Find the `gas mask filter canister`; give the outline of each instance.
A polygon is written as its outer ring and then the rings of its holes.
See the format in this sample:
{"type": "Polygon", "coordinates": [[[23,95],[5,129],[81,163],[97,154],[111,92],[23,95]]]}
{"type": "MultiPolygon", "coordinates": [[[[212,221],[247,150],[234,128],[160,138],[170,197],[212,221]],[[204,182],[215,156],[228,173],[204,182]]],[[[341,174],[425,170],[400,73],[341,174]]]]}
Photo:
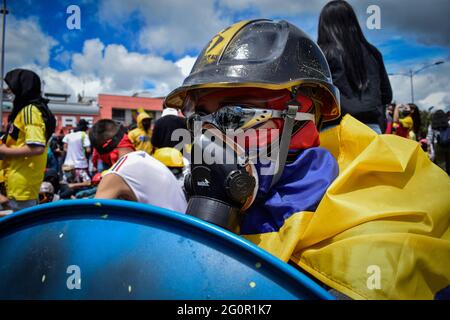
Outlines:
{"type": "Polygon", "coordinates": [[[231,229],[239,223],[239,214],[248,208],[252,204],[258,189],[258,178],[255,167],[247,161],[243,150],[222,132],[213,126],[199,122],[199,133],[194,135],[194,142],[191,152],[191,171],[185,179],[185,189],[189,196],[189,200],[186,213],[224,228],[231,229]]]}

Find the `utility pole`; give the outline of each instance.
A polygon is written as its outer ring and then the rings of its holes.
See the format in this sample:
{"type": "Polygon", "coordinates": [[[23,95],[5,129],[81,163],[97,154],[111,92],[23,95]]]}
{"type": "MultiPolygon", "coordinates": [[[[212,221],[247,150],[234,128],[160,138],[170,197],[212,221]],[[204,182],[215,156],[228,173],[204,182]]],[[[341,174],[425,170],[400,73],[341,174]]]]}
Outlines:
{"type": "Polygon", "coordinates": [[[411,97],[411,103],[414,103],[414,90],[413,81],[414,75],[415,75],[427,68],[442,64],[446,61],[437,61],[437,62],[427,65],[417,70],[410,69],[408,73],[389,73],[390,76],[406,76],[410,77],[411,97]]]}
{"type": "Polygon", "coordinates": [[[409,72],[410,79],[411,91],[411,100],[413,104],[414,102],[414,94],[413,79],[414,74],[412,68],[409,72]]]}
{"type": "Polygon", "coordinates": [[[0,70],[1,78],[0,83],[1,81],[0,90],[0,131],[3,131],[3,92],[4,64],[5,42],[5,32],[6,20],[6,16],[8,13],[8,11],[6,7],[6,0],[3,0],[3,6],[0,10],[0,12],[2,15],[2,39],[1,43],[2,43],[1,55],[0,70]]]}

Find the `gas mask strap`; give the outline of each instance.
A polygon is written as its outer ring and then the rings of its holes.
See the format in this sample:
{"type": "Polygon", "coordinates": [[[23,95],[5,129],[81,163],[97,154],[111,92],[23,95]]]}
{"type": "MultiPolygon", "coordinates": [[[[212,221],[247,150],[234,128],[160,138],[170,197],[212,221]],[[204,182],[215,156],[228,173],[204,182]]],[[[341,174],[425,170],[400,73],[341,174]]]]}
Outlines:
{"type": "Polygon", "coordinates": [[[285,118],[281,140],[278,161],[277,159],[276,166],[277,170],[272,179],[271,186],[272,187],[277,183],[281,176],[285,165],[288,154],[290,142],[290,139],[294,125],[297,113],[299,106],[293,105],[288,105],[287,111],[284,118],[285,118]]]}

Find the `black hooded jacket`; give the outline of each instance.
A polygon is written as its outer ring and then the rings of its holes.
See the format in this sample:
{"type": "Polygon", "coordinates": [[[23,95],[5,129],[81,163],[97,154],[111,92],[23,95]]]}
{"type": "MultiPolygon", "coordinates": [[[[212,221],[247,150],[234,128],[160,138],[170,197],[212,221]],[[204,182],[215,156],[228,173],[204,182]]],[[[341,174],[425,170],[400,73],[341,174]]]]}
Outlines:
{"type": "Polygon", "coordinates": [[[341,96],[341,118],[325,124],[327,126],[339,123],[342,117],[347,113],[364,123],[369,124],[379,124],[382,130],[385,125],[385,106],[392,101],[392,91],[389,79],[386,71],[381,53],[374,47],[370,45],[367,49],[364,45],[363,48],[363,58],[368,74],[369,83],[367,89],[362,92],[355,92],[352,88],[346,74],[343,61],[338,49],[328,50],[326,55],[332,75],[333,82],[339,89],[341,96]]]}
{"type": "Polygon", "coordinates": [[[46,140],[48,141],[54,132],[56,127],[56,119],[48,107],[47,104],[49,100],[42,97],[41,94],[41,81],[38,75],[30,70],[20,69],[15,69],[8,72],[5,77],[5,82],[15,96],[13,103],[13,109],[8,119],[9,125],[12,125],[16,117],[23,108],[31,104],[37,107],[41,113],[46,127],[46,140]]]}
{"type": "Polygon", "coordinates": [[[157,120],[154,126],[151,141],[152,145],[157,148],[162,148],[167,147],[172,148],[176,146],[180,141],[172,141],[172,133],[177,129],[186,129],[186,123],[185,119],[174,115],[167,115],[157,120]]]}

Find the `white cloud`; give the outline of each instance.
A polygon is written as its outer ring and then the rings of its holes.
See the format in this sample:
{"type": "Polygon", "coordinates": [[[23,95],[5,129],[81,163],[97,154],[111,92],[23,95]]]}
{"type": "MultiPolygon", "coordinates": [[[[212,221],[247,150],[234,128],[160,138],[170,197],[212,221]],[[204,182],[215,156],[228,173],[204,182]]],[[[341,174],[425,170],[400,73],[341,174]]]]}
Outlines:
{"type": "Polygon", "coordinates": [[[48,65],[50,55],[50,51],[57,43],[57,41],[43,32],[37,20],[33,18],[25,19],[17,19],[12,15],[8,15],[8,18],[5,39],[5,71],[26,64],[35,64],[39,66],[44,66],[48,65]]]}
{"type": "MultiPolygon", "coordinates": [[[[376,38],[386,38],[386,31],[398,33],[403,37],[406,35],[426,44],[434,44],[438,43],[446,46],[450,45],[450,21],[448,18],[448,13],[450,9],[450,2],[447,0],[435,0],[431,1],[415,0],[405,0],[401,1],[385,0],[347,0],[353,7],[365,32],[376,38]],[[379,5],[381,12],[382,32],[379,30],[368,30],[365,26],[365,22],[369,15],[366,9],[371,5],[379,5]]],[[[237,12],[247,10],[259,14],[261,18],[280,17],[298,21],[300,26],[305,29],[314,30],[309,23],[305,25],[302,18],[297,20],[298,16],[305,13],[314,17],[316,26],[321,10],[329,0],[219,0],[219,6],[225,11],[237,12]]],[[[316,34],[310,36],[315,38],[316,34]]]]}
{"type": "Polygon", "coordinates": [[[449,109],[450,105],[450,93],[448,92],[435,92],[430,94],[424,99],[420,100],[420,104],[424,105],[425,106],[435,106],[436,109],[445,109],[443,110],[449,109]]]}
{"type": "Polygon", "coordinates": [[[189,73],[191,67],[196,58],[187,56],[175,62],[170,61],[163,58],[149,54],[142,54],[134,52],[129,52],[123,45],[112,44],[105,46],[98,38],[85,41],[82,53],[76,53],[71,56],[72,69],[61,71],[35,64],[28,64],[20,66],[33,70],[38,73],[45,82],[45,90],[49,92],[66,93],[71,94],[71,100],[76,99],[77,95],[83,93],[87,96],[96,96],[100,93],[111,93],[129,95],[144,90],[145,83],[153,83],[155,88],[148,90],[153,96],[164,96],[181,84],[185,77],[185,73],[189,73]]]}
{"type": "Polygon", "coordinates": [[[81,77],[90,76],[109,80],[110,90],[122,92],[130,92],[134,90],[142,90],[144,86],[144,82],[152,83],[161,88],[161,83],[167,84],[166,88],[173,88],[177,86],[182,82],[183,78],[182,70],[173,62],[151,54],[144,54],[133,52],[129,52],[123,45],[111,44],[106,46],[98,39],[93,39],[85,41],[82,53],[74,54],[72,58],[72,66],[73,72],[81,77]]]}
{"type": "Polygon", "coordinates": [[[328,1],[326,0],[304,0],[300,1],[296,0],[221,0],[219,4],[228,10],[237,11],[247,10],[251,9],[256,11],[264,17],[268,17],[280,15],[285,16],[294,16],[303,13],[312,12],[319,13],[321,9],[328,1]]]}
{"type": "Polygon", "coordinates": [[[181,70],[184,77],[186,77],[189,75],[192,68],[197,58],[198,57],[192,57],[188,55],[186,55],[186,56],[182,58],[175,63],[181,70]]]}
{"type": "MultiPolygon", "coordinates": [[[[444,110],[450,106],[450,84],[448,76],[450,73],[450,64],[447,60],[445,64],[430,68],[414,76],[413,81],[415,103],[422,109],[427,109],[433,105],[436,109],[444,109],[444,110]]],[[[411,93],[410,78],[403,76],[390,76],[391,83],[394,95],[394,100],[398,103],[406,103],[411,102],[411,93]]]]}
{"type": "Polygon", "coordinates": [[[215,1],[205,0],[186,0],[182,1],[172,0],[161,1],[155,0],[149,0],[145,1],[133,0],[126,1],[118,0],[109,0],[107,1],[102,1],[99,8],[99,16],[101,20],[112,26],[120,25],[132,17],[132,13],[138,12],[139,16],[143,22],[143,27],[137,37],[139,45],[143,48],[147,49],[151,52],[162,54],[170,53],[180,56],[190,50],[199,50],[220,30],[231,24],[231,19],[226,17],[224,13],[216,5],[215,1]]]}

